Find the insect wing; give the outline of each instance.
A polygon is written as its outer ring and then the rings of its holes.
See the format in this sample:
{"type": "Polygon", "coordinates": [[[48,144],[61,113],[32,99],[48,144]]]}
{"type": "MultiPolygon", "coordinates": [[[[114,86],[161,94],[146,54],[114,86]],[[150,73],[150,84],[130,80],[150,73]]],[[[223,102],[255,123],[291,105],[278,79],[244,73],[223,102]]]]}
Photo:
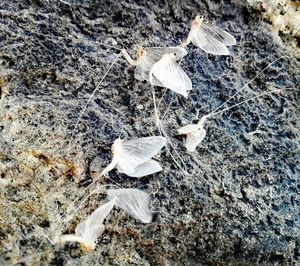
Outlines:
{"type": "Polygon", "coordinates": [[[101,231],[99,228],[99,230],[95,227],[100,227],[104,220],[112,209],[115,203],[115,202],[114,198],[112,200],[99,207],[93,212],[82,222],[76,226],[75,233],[78,236],[85,238],[86,235],[89,235],[91,230],[96,231],[101,231]]]}
{"type": "Polygon", "coordinates": [[[200,129],[192,133],[188,134],[186,138],[186,142],[185,144],[188,151],[193,152],[194,152],[197,146],[202,142],[205,137],[206,133],[206,130],[203,128],[200,129]]]}
{"type": "MultiPolygon", "coordinates": [[[[132,173],[124,173],[127,174],[129,176],[138,178],[156,173],[162,171],[162,169],[159,163],[154,160],[150,159],[150,160],[137,166],[135,169],[136,170],[132,173]]],[[[119,172],[121,172],[122,174],[122,172],[119,168],[119,172]]]]}
{"type": "Polygon", "coordinates": [[[108,215],[113,208],[114,204],[115,206],[115,201],[113,198],[112,200],[106,203],[99,207],[88,217],[87,222],[87,226],[92,227],[99,224],[102,224],[104,220],[108,215]]]}
{"type": "Polygon", "coordinates": [[[87,230],[85,235],[83,236],[85,244],[88,247],[93,247],[94,250],[95,243],[100,236],[102,235],[105,230],[105,226],[104,225],[99,223],[100,224],[91,227],[87,230]]]}
{"type": "Polygon", "coordinates": [[[154,61],[156,62],[160,60],[164,54],[168,54],[171,53],[175,55],[175,60],[177,61],[181,59],[185,56],[187,55],[187,51],[184,48],[180,47],[148,47],[150,48],[145,48],[150,57],[155,59],[154,61]]]}
{"type": "Polygon", "coordinates": [[[163,87],[169,88],[170,89],[184,96],[185,97],[187,97],[187,91],[192,89],[192,84],[190,79],[183,70],[176,62],[174,58],[172,58],[172,54],[167,54],[163,56],[161,60],[154,64],[150,71],[150,75],[152,75],[155,77],[162,83],[163,87]]]}
{"type": "Polygon", "coordinates": [[[152,215],[149,208],[150,200],[150,195],[147,193],[137,189],[112,189],[107,191],[108,199],[111,199],[116,198],[116,205],[120,207],[122,209],[129,215],[144,223],[150,223],[152,219],[152,215]]]}
{"type": "Polygon", "coordinates": [[[221,42],[217,40],[209,27],[205,25],[205,26],[201,25],[200,27],[196,29],[192,29],[191,34],[189,38],[193,43],[193,44],[197,46],[203,50],[207,53],[209,53],[217,55],[229,55],[229,52],[226,46],[221,42]]]}
{"type": "MultiPolygon", "coordinates": [[[[156,62],[150,58],[146,56],[142,59],[142,63],[136,66],[136,68],[134,73],[134,77],[138,80],[142,81],[146,80],[149,81],[149,72],[151,68],[156,62]]],[[[155,78],[154,78],[152,82],[153,85],[158,86],[163,86],[160,81],[155,78]]],[[[159,60],[158,58],[157,62],[159,60]]]]}
{"type": "Polygon", "coordinates": [[[204,31],[211,35],[217,40],[226,46],[231,46],[236,44],[236,40],[232,35],[225,31],[217,27],[213,26],[209,26],[206,24],[202,23],[201,27],[202,27],[204,31]]]}
{"type": "Polygon", "coordinates": [[[197,131],[199,129],[199,125],[197,124],[189,124],[185,126],[180,128],[177,130],[178,134],[184,135],[187,134],[197,131]]]}
{"type": "Polygon", "coordinates": [[[122,153],[118,161],[118,165],[117,165],[121,172],[129,175],[134,173],[136,167],[148,161],[162,149],[166,145],[167,141],[164,137],[158,136],[149,137],[141,138],[134,140],[122,141],[122,153]]]}
{"type": "MultiPolygon", "coordinates": [[[[187,52],[184,48],[178,47],[149,47],[144,49],[146,52],[146,54],[140,58],[134,74],[136,79],[142,81],[146,80],[149,81],[149,72],[152,66],[161,59],[164,54],[173,53],[175,54],[176,61],[184,57],[187,53],[187,52]]],[[[153,85],[159,86],[163,86],[162,85],[155,77],[153,80],[153,85]]]]}

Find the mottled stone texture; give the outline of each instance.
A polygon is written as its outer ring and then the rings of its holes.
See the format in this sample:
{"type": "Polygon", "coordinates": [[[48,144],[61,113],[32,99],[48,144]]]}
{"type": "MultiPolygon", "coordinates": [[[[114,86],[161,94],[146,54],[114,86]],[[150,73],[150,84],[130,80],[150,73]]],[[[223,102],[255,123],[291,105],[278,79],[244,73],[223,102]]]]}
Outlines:
{"type": "Polygon", "coordinates": [[[0,168],[1,176],[0,265],[248,265],[300,265],[299,164],[299,90],[290,90],[254,100],[210,120],[206,127],[209,134],[194,154],[187,153],[183,146],[183,139],[176,135],[176,129],[213,110],[274,59],[284,55],[290,56],[279,61],[253,82],[234,102],[276,88],[298,88],[300,62],[286,38],[280,42],[268,25],[261,21],[259,11],[239,1],[138,1],[2,0],[0,4],[0,74],[1,78],[0,123],[0,168]],[[115,207],[107,224],[107,229],[93,253],[84,254],[77,244],[54,245],[51,241],[60,233],[73,233],[76,225],[104,201],[106,196],[103,190],[93,195],[78,208],[74,215],[74,210],[88,193],[87,186],[111,159],[110,146],[117,137],[132,138],[158,134],[154,121],[152,98],[150,84],[133,79],[133,68],[121,57],[99,87],[75,129],[79,114],[109,66],[118,55],[118,50],[101,46],[100,42],[126,49],[132,56],[137,46],[165,46],[176,45],[188,35],[190,19],[200,12],[207,20],[232,33],[239,43],[232,49],[233,57],[208,55],[192,46],[182,65],[193,81],[194,88],[187,99],[161,88],[156,89],[157,99],[163,99],[159,107],[162,115],[169,106],[169,110],[164,118],[164,126],[188,172],[182,170],[183,165],[172,148],[169,154],[165,149],[159,158],[165,170],[158,174],[138,180],[113,172],[102,183],[141,188],[151,193],[154,222],[144,226],[115,207]]]}

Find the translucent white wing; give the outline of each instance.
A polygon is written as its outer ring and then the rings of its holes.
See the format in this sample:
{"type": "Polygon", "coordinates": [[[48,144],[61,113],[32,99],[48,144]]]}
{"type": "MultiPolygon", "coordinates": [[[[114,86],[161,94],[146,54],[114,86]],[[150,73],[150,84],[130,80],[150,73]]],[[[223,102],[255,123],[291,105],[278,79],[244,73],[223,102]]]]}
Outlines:
{"type": "Polygon", "coordinates": [[[182,135],[191,133],[197,131],[199,129],[199,125],[197,124],[189,124],[183,127],[179,128],[177,132],[182,135]]]}
{"type": "Polygon", "coordinates": [[[217,55],[229,55],[229,52],[225,44],[224,44],[215,38],[213,33],[210,31],[208,27],[203,27],[203,25],[198,28],[192,29],[189,35],[188,40],[190,40],[193,44],[197,46],[203,50],[207,53],[209,53],[217,55]]]}
{"type": "Polygon", "coordinates": [[[83,245],[84,244],[86,248],[94,249],[96,244],[97,239],[102,235],[105,230],[105,226],[103,224],[99,224],[94,226],[90,228],[89,228],[85,235],[83,237],[84,241],[83,245]]]}
{"type": "Polygon", "coordinates": [[[236,40],[232,35],[225,31],[217,27],[208,25],[204,23],[202,23],[201,27],[202,27],[204,31],[211,35],[217,40],[226,46],[231,46],[236,44],[236,40]]]}
{"type": "Polygon", "coordinates": [[[120,170],[120,171],[129,175],[135,173],[136,167],[148,161],[155,155],[165,146],[167,142],[166,138],[159,136],[149,137],[141,138],[133,140],[127,140],[129,141],[124,140],[121,145],[121,150],[118,156],[118,162],[117,166],[120,170]]]}
{"type": "Polygon", "coordinates": [[[185,56],[187,55],[187,52],[184,48],[180,47],[147,47],[149,48],[145,48],[149,57],[154,58],[156,57],[156,62],[161,59],[161,57],[165,54],[173,53],[175,56],[176,61],[180,60],[181,59],[185,56]]]}
{"type": "Polygon", "coordinates": [[[112,209],[115,204],[115,200],[113,198],[112,200],[99,207],[93,212],[82,222],[77,225],[75,229],[75,235],[84,238],[84,239],[92,233],[90,232],[101,232],[102,228],[102,224],[104,220],[112,209]],[[98,230],[97,226],[98,227],[100,228],[98,230]]]}
{"type": "MultiPolygon", "coordinates": [[[[151,68],[156,61],[148,57],[143,58],[143,59],[141,64],[137,65],[134,74],[134,76],[137,80],[144,81],[144,80],[149,81],[149,72],[151,68]]],[[[153,85],[158,86],[162,86],[162,85],[155,77],[153,80],[153,85]]]]}
{"type": "Polygon", "coordinates": [[[185,145],[186,145],[187,150],[191,152],[195,151],[195,148],[202,142],[205,137],[206,133],[206,130],[203,128],[199,129],[199,130],[189,134],[187,134],[186,141],[185,145]]]}
{"type": "MultiPolygon", "coordinates": [[[[184,48],[178,47],[149,47],[144,49],[146,52],[146,54],[140,58],[138,60],[138,65],[136,66],[135,73],[135,78],[141,81],[145,80],[149,81],[149,72],[154,63],[155,63],[161,59],[164,54],[170,53],[174,53],[177,61],[184,57],[187,53],[187,52],[184,48]]],[[[162,85],[155,77],[153,80],[153,84],[157,86],[162,86],[162,85]]]]}
{"type": "Polygon", "coordinates": [[[115,200],[113,198],[112,200],[106,203],[99,207],[93,212],[91,214],[87,219],[86,221],[86,225],[89,227],[92,227],[104,222],[104,220],[108,215],[113,208],[115,204],[115,200]]]}
{"type": "Polygon", "coordinates": [[[84,221],[78,224],[75,229],[75,235],[79,237],[83,237],[85,235],[86,227],[86,220],[84,220],[84,221]]]}
{"type": "Polygon", "coordinates": [[[150,71],[150,76],[153,75],[156,79],[160,81],[163,86],[172,90],[186,97],[187,97],[187,91],[192,89],[192,84],[190,79],[179,65],[177,64],[173,54],[165,54],[158,62],[154,64],[150,71]]]}
{"type": "MultiPolygon", "coordinates": [[[[159,163],[154,160],[150,159],[150,160],[146,162],[141,164],[136,167],[134,172],[132,173],[124,173],[127,174],[129,176],[133,177],[137,177],[137,178],[153,174],[157,172],[162,171],[162,169],[159,163]]],[[[118,168],[119,172],[123,174],[122,169],[118,168]]]]}
{"type": "Polygon", "coordinates": [[[116,205],[123,209],[127,214],[139,220],[144,223],[150,223],[152,219],[152,215],[149,208],[150,200],[150,195],[147,193],[137,189],[112,189],[107,191],[108,199],[111,199],[116,198],[116,205]]]}

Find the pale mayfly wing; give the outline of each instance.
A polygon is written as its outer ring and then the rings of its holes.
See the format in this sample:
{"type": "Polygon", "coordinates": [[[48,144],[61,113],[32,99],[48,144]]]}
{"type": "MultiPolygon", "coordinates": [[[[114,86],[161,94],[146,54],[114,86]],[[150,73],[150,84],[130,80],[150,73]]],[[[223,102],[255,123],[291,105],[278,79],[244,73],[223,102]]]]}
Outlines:
{"type": "Polygon", "coordinates": [[[209,25],[203,23],[203,18],[199,16],[196,16],[192,23],[192,26],[185,45],[187,45],[191,42],[196,46],[197,46],[206,52],[206,53],[210,53],[216,55],[229,55],[229,51],[227,46],[231,46],[236,44],[236,40],[232,35],[225,31],[217,27],[209,25]]]}
{"type": "Polygon", "coordinates": [[[150,223],[152,219],[152,215],[149,208],[150,202],[150,195],[146,192],[136,189],[127,188],[125,189],[113,189],[107,190],[107,196],[109,200],[116,199],[116,205],[125,211],[127,214],[144,223],[150,223]]]}
{"type": "MultiPolygon", "coordinates": [[[[143,48],[138,50],[137,55],[137,65],[135,71],[135,78],[141,81],[145,81],[143,80],[149,81],[149,73],[152,66],[162,58],[164,54],[173,53],[174,53],[177,61],[181,59],[188,54],[187,53],[187,52],[184,48],[180,47],[150,47],[146,48],[143,48]]],[[[163,87],[161,83],[155,79],[153,81],[153,85],[159,86],[163,87]]]]}
{"type": "Polygon", "coordinates": [[[109,172],[116,167],[120,172],[133,177],[140,177],[151,174],[155,173],[162,170],[159,164],[155,161],[150,159],[154,156],[165,146],[167,142],[166,138],[159,136],[154,136],[150,137],[146,137],[132,140],[123,140],[119,139],[115,140],[112,146],[113,158],[110,164],[103,170],[101,175],[105,175],[109,172]]]}
{"type": "Polygon", "coordinates": [[[188,151],[193,152],[194,152],[197,146],[202,142],[206,135],[206,130],[204,129],[204,125],[206,121],[206,116],[205,116],[196,124],[189,124],[178,129],[178,134],[182,135],[186,135],[185,144],[186,147],[188,151]]]}
{"type": "Polygon", "coordinates": [[[116,202],[113,198],[108,202],[99,207],[93,212],[82,222],[77,225],[75,229],[75,234],[67,235],[63,235],[58,241],[63,243],[68,241],[72,241],[79,242],[85,250],[89,251],[94,250],[96,245],[97,239],[101,236],[105,229],[103,222],[108,215],[112,209],[116,202]]]}
{"type": "Polygon", "coordinates": [[[176,61],[176,55],[172,53],[164,54],[161,59],[157,62],[151,67],[149,75],[149,79],[151,84],[155,85],[155,80],[159,81],[162,87],[168,88],[173,91],[186,97],[187,97],[189,90],[192,90],[192,83],[190,79],[184,71],[176,61]]]}

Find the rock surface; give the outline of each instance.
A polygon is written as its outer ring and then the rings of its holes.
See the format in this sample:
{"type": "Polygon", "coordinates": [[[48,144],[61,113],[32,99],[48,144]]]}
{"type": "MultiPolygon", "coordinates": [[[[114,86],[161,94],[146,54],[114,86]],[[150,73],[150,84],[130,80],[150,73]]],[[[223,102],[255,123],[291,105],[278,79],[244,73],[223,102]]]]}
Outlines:
{"type": "Polygon", "coordinates": [[[279,42],[270,28],[260,20],[260,13],[250,5],[236,1],[205,2],[195,1],[113,1],[28,0],[14,1],[3,0],[0,4],[0,86],[1,90],[0,111],[0,170],[1,176],[0,265],[251,265],[300,265],[300,236],[299,91],[300,64],[294,49],[285,38],[279,42]],[[180,161],[174,150],[170,150],[172,156],[165,150],[159,158],[164,167],[164,172],[137,180],[113,171],[103,184],[113,184],[144,189],[151,193],[154,222],[144,226],[115,207],[95,251],[85,254],[75,242],[56,246],[52,241],[60,234],[73,233],[75,226],[105,200],[104,190],[83,202],[88,193],[87,187],[111,159],[110,148],[115,138],[135,138],[159,133],[155,125],[151,89],[148,83],[135,80],[133,74],[134,69],[120,56],[102,83],[98,85],[105,72],[120,53],[118,49],[104,47],[101,43],[120,48],[126,48],[134,57],[134,48],[141,46],[175,46],[187,37],[190,20],[200,12],[207,20],[232,33],[239,43],[232,49],[233,57],[208,55],[191,46],[182,66],[192,79],[193,90],[187,99],[160,88],[156,88],[156,97],[164,99],[159,107],[162,114],[169,108],[163,121],[164,126],[185,166],[180,161]],[[275,59],[286,55],[290,57],[280,60],[249,85],[246,91],[236,98],[234,103],[273,88],[296,88],[285,92],[274,93],[249,102],[210,120],[206,127],[209,134],[194,154],[186,153],[181,137],[176,136],[176,129],[215,109],[239,88],[275,59]],[[98,88],[79,122],[78,117],[97,86],[98,88]]]}

